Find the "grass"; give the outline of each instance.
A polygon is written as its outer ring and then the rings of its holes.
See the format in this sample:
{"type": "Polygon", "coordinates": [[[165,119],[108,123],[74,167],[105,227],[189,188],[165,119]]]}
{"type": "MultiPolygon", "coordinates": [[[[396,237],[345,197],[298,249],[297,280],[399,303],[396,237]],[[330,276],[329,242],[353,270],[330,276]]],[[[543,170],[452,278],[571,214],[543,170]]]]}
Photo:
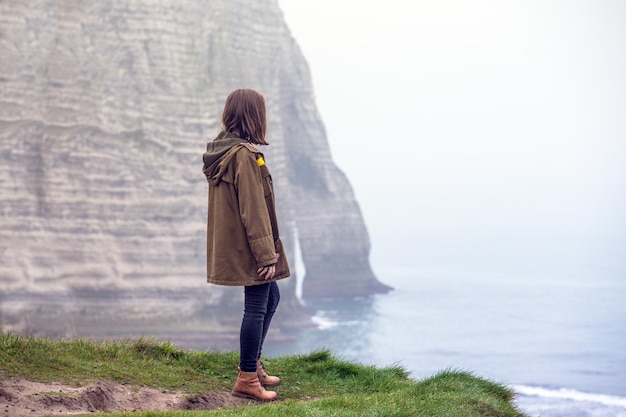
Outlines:
{"type": "MultiPolygon", "coordinates": [[[[273,373],[282,376],[283,384],[277,388],[281,402],[213,411],[172,411],[162,412],[116,413],[116,417],[140,417],[303,416],[335,416],[339,417],[374,416],[396,417],[405,416],[452,417],[524,417],[512,404],[513,392],[505,386],[479,378],[467,372],[447,370],[422,381],[410,380],[407,372],[399,366],[380,368],[360,365],[336,358],[328,351],[324,350],[305,355],[288,356],[264,361],[273,373]]],[[[58,382],[74,386],[84,386],[100,380],[114,381],[137,386],[145,386],[183,392],[191,396],[211,391],[230,390],[235,381],[238,358],[238,352],[204,352],[181,350],[168,343],[145,339],[110,342],[94,342],[86,340],[55,340],[6,334],[0,336],[0,374],[7,378],[21,378],[41,382],[58,382]]],[[[100,413],[90,416],[114,416],[100,413]]]]}

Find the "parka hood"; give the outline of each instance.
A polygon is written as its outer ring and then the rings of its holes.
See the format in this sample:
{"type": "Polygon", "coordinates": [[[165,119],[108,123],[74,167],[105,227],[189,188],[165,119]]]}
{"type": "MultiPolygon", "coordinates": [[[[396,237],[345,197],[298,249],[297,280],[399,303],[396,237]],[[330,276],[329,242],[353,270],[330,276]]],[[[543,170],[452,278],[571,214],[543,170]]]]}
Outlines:
{"type": "Polygon", "coordinates": [[[206,177],[209,182],[219,183],[231,158],[235,155],[236,151],[241,147],[237,145],[247,145],[247,141],[234,134],[222,131],[215,139],[207,144],[207,149],[203,156],[203,163],[204,161],[203,171],[206,177]]]}

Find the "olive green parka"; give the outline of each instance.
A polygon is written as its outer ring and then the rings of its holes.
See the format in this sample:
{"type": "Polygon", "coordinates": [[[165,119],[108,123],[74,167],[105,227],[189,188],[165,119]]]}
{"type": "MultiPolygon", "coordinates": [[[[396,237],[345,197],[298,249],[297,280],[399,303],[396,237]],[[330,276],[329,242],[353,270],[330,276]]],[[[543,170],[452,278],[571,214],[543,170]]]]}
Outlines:
{"type": "Polygon", "coordinates": [[[275,208],[274,193],[271,175],[265,163],[263,154],[246,141],[233,134],[221,132],[216,139],[209,143],[203,157],[204,166],[203,171],[209,184],[207,238],[207,281],[214,284],[233,286],[245,286],[261,284],[288,277],[290,273],[285,252],[280,239],[275,208]],[[258,276],[257,268],[276,264],[275,278],[267,281],[258,276]]]}

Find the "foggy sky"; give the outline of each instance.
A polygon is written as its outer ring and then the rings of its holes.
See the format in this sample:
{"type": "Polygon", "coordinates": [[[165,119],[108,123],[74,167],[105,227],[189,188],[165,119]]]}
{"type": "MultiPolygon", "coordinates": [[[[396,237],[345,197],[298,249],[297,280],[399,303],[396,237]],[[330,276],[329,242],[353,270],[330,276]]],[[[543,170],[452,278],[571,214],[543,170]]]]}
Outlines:
{"type": "Polygon", "coordinates": [[[372,242],[374,269],[420,261],[418,253],[444,253],[448,247],[481,246],[520,252],[542,253],[528,241],[581,242],[579,250],[601,250],[589,247],[592,241],[626,242],[626,1],[427,1],[278,0],[291,31],[310,65],[318,107],[325,125],[334,160],[349,177],[364,215],[372,242]]]}

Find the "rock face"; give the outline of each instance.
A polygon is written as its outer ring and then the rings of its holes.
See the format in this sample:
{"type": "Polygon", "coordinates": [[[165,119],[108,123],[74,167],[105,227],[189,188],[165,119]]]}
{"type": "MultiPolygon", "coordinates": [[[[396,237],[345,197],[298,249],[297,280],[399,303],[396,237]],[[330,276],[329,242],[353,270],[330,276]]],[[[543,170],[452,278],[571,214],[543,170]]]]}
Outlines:
{"type": "MultiPolygon", "coordinates": [[[[297,235],[307,273],[303,283],[303,298],[364,296],[389,290],[375,278],[369,265],[369,237],[349,183],[331,159],[324,128],[316,108],[308,68],[274,0],[243,1],[139,0],[130,1],[0,0],[0,304],[0,324],[4,329],[68,335],[147,331],[153,326],[171,334],[199,330],[228,333],[240,319],[242,289],[207,286],[204,275],[207,184],[201,172],[201,157],[207,142],[216,136],[223,101],[233,88],[250,87],[264,91],[269,109],[269,148],[263,149],[275,180],[282,236],[294,266],[294,248],[297,235]],[[104,314],[110,326],[101,329],[104,314]]],[[[295,294],[296,278],[282,282],[283,304],[276,320],[284,325],[306,315],[295,294]]]]}

